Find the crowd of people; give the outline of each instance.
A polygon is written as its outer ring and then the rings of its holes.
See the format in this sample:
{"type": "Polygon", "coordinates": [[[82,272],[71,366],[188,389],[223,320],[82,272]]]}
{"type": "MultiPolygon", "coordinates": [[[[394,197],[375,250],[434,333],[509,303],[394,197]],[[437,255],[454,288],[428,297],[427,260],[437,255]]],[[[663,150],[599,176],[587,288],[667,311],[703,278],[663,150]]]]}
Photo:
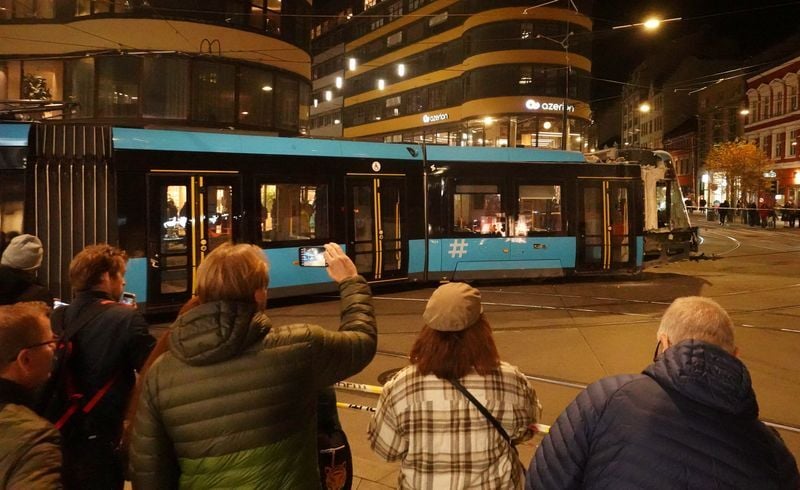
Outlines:
{"type": "MultiPolygon", "coordinates": [[[[135,489],[189,488],[350,489],[352,463],[338,419],[333,384],[363,370],[376,354],[378,334],[370,287],[338,244],[325,244],[326,271],[340,289],[339,328],[335,332],[314,324],[272,325],[266,313],[269,265],[262,250],[252,245],[227,243],[214,249],[198,267],[196,291],[167,332],[157,341],[136,307],[119,303],[125,284],[126,254],[107,243],[88,246],[73,258],[68,274],[75,294],[68,306],[52,310],[53,297],[34,278],[43,256],[41,241],[29,235],[20,235],[4,250],[1,261],[0,352],[0,488],[121,489],[128,478],[135,489]]],[[[666,310],[657,329],[655,359],[642,373],[604,378],[584,389],[557,419],[528,464],[520,461],[516,445],[534,436],[542,409],[536,393],[520,370],[500,359],[479,290],[465,283],[447,283],[433,291],[420,321],[421,329],[410,352],[410,363],[385,384],[365,434],[371,448],[383,459],[400,462],[399,489],[738,488],[800,489],[797,463],[776,432],[758,420],[758,406],[746,366],[738,358],[731,318],[715,301],[700,297],[677,298],[666,310]]]]}
{"type": "Polygon", "coordinates": [[[763,228],[776,228],[778,220],[783,222],[784,226],[794,228],[796,223],[800,228],[800,210],[792,199],[788,199],[781,205],[776,205],[772,198],[760,197],[756,200],[749,200],[739,199],[732,205],[728,199],[724,199],[722,202],[716,201],[707,206],[706,200],[701,198],[696,205],[690,197],[685,200],[686,209],[691,213],[697,211],[705,216],[709,221],[718,220],[721,226],[731,223],[736,219],[740,223],[754,227],[759,226],[763,228]]]}

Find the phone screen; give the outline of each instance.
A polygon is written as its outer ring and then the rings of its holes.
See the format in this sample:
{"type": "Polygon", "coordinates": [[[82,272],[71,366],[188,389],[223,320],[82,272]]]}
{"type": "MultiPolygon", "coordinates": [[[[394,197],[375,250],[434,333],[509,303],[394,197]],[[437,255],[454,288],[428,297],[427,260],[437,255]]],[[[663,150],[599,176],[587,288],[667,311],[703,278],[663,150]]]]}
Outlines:
{"type": "Polygon", "coordinates": [[[299,262],[300,266],[309,267],[325,267],[326,263],[323,254],[325,250],[324,247],[301,247],[299,250],[299,262]]]}
{"type": "Polygon", "coordinates": [[[136,296],[134,293],[124,292],[123,293],[121,297],[120,302],[121,303],[129,305],[135,305],[136,301],[136,296]]]}

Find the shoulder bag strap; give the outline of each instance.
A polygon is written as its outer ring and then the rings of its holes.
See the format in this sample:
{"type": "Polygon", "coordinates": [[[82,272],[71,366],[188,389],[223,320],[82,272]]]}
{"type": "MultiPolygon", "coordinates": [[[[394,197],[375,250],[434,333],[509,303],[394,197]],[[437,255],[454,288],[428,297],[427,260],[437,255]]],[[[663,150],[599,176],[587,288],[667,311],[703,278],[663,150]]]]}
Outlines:
{"type": "Polygon", "coordinates": [[[448,381],[466,397],[469,401],[473,403],[476,407],[497,430],[510,446],[514,446],[510,437],[497,419],[456,379],[449,379],[448,381]]]}

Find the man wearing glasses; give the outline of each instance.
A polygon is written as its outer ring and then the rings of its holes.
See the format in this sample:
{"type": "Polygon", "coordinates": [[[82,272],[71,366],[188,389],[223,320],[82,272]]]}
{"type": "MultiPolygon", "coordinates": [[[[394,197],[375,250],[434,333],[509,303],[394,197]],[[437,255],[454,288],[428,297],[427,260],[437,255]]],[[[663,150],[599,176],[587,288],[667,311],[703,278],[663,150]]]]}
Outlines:
{"type": "Polygon", "coordinates": [[[594,488],[747,488],[800,489],[800,478],[795,460],[777,434],[758,420],[758,406],[748,370],[737,357],[732,320],[714,300],[695,296],[676,299],[664,313],[657,332],[657,344],[654,361],[642,374],[612,376],[590,384],[561,414],[537,450],[529,469],[525,488],[548,489],[594,488]]]}
{"type": "Polygon", "coordinates": [[[47,315],[48,309],[44,303],[19,303],[11,306],[0,306],[0,488],[61,488],[61,473],[62,461],[59,432],[47,421],[37,415],[29,408],[34,391],[48,379],[57,340],[53,335],[47,315]]]}

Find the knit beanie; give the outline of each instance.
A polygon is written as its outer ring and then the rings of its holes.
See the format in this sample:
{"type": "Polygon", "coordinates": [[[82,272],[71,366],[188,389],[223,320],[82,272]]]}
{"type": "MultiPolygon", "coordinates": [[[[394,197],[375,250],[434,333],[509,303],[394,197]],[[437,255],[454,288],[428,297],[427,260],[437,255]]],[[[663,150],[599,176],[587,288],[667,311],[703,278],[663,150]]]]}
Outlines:
{"type": "Polygon", "coordinates": [[[12,239],[4,251],[0,260],[0,264],[19,270],[30,271],[39,268],[42,262],[43,256],[43,249],[41,241],[37,237],[27,234],[23,234],[12,239]]]}

